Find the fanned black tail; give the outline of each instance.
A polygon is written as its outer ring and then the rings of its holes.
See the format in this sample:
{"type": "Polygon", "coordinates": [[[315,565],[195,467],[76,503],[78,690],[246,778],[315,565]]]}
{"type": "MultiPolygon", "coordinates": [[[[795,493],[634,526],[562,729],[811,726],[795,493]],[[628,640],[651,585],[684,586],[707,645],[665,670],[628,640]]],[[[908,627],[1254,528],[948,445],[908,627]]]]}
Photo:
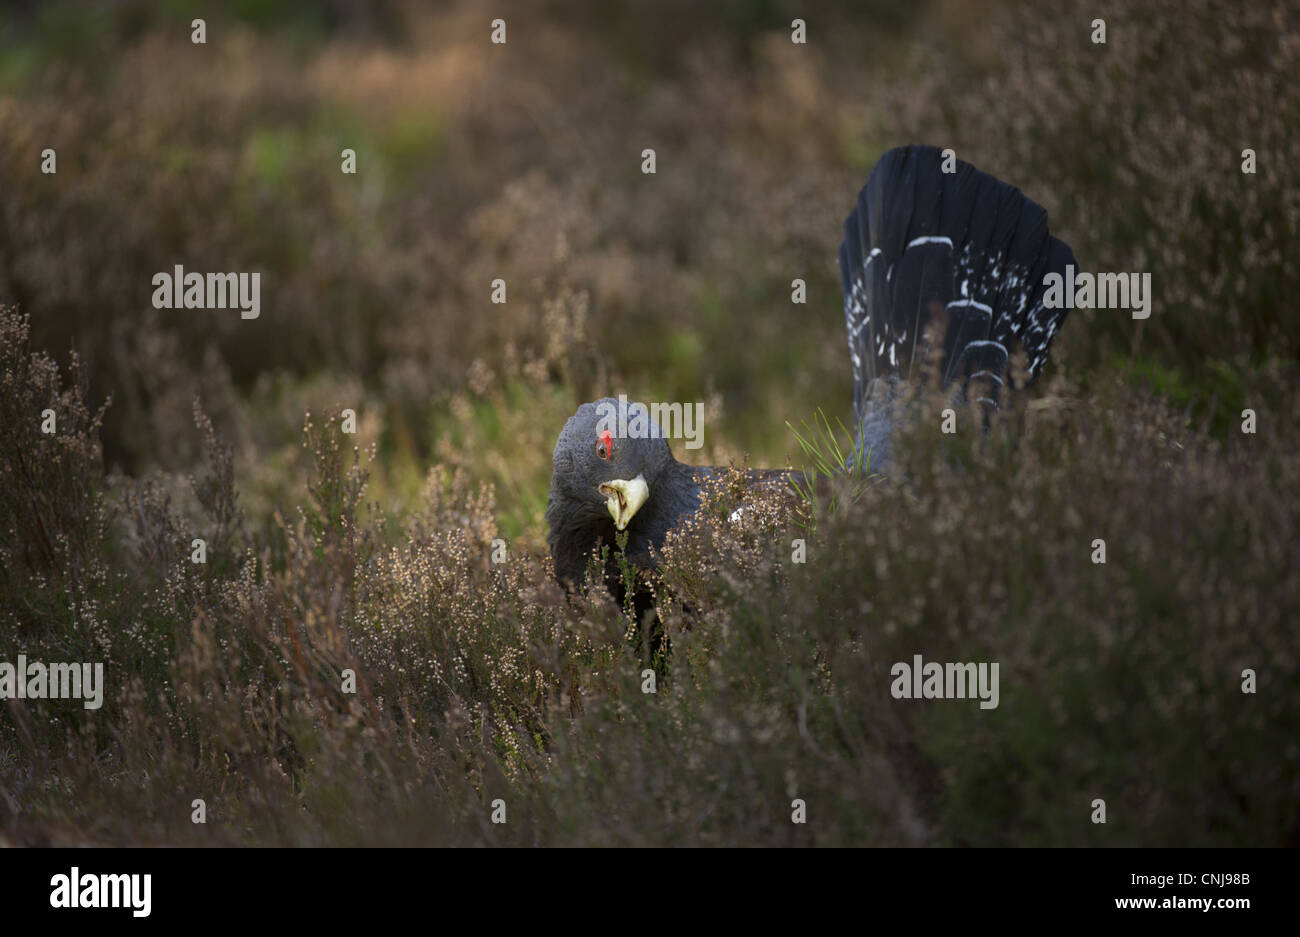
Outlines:
{"type": "Polygon", "coordinates": [[[995,404],[998,390],[1007,380],[1009,356],[1017,343],[1025,349],[1031,378],[1038,374],[1068,310],[1043,306],[1044,276],[1075,262],[1071,248],[1048,233],[1046,210],[1013,187],[956,159],[954,172],[944,173],[942,150],[931,146],[908,146],[889,151],[876,164],[846,224],[840,256],[846,322],[855,383],[854,402],[859,428],[869,417],[866,398],[874,380],[894,374],[905,380],[920,359],[918,344],[932,315],[943,309],[949,314],[942,361],[944,382],[984,377],[982,397],[995,404]]]}

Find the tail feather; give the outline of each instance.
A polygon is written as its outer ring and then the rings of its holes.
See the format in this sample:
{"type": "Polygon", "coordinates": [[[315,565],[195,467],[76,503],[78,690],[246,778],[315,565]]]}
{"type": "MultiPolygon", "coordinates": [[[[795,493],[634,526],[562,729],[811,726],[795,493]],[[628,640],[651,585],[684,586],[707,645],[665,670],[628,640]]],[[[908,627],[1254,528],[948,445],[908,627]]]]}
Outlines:
{"type": "Polygon", "coordinates": [[[876,379],[894,375],[906,379],[917,365],[919,344],[932,317],[942,310],[948,314],[941,364],[944,382],[984,377],[993,404],[1007,378],[1007,365],[1016,344],[1025,348],[1031,378],[1038,374],[1068,310],[1043,307],[1044,276],[1075,262],[1070,247],[1049,234],[1046,211],[1015,188],[958,160],[953,173],[943,173],[940,149],[914,145],[889,151],[879,160],[846,223],[840,254],[847,330],[855,384],[855,410],[860,427],[866,417],[866,395],[876,379]]]}

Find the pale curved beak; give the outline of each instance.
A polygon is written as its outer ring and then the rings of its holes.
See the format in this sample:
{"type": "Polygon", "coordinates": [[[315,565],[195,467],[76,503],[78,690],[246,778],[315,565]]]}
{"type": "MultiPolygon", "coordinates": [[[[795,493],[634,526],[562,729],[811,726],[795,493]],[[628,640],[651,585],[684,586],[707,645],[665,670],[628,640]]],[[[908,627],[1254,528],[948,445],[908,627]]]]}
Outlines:
{"type": "Polygon", "coordinates": [[[614,479],[599,486],[597,491],[607,496],[606,505],[619,531],[624,530],[632,518],[649,497],[649,488],[642,474],[631,480],[614,479]]]}

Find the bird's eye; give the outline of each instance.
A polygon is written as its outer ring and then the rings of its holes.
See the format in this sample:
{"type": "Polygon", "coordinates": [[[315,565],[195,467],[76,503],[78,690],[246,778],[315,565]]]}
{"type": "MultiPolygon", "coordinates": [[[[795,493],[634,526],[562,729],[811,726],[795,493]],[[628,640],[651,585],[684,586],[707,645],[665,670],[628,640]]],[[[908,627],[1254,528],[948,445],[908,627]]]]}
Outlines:
{"type": "Polygon", "coordinates": [[[599,457],[603,460],[609,460],[613,454],[613,443],[611,434],[607,429],[599,437],[596,449],[599,457]]]}

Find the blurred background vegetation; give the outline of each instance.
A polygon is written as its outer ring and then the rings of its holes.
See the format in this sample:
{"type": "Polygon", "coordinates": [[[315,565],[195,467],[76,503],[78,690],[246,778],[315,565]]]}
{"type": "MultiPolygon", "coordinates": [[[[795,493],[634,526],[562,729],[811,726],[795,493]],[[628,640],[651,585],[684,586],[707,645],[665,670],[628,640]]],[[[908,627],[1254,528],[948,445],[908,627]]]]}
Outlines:
{"type": "MultiPolygon", "coordinates": [[[[1168,452],[1129,449],[1167,438],[1204,458],[1152,514],[1123,620],[1165,649],[1156,669],[1220,659],[1252,635],[1273,648],[1276,676],[1295,675],[1295,506],[1271,500],[1295,473],[1296,236],[1300,221],[1300,14],[1293,4],[1114,0],[1095,4],[878,0],[856,3],[536,0],[509,5],[507,45],[488,42],[495,7],[479,2],[32,2],[0,9],[0,305],[6,305],[5,653],[106,654],[134,676],[97,722],[71,710],[47,726],[0,719],[0,819],[18,837],[187,839],[196,832],[124,793],[160,765],[193,788],[233,774],[231,840],[356,842],[346,817],[372,810],[382,838],[400,836],[391,820],[427,793],[441,806],[404,828],[441,842],[492,838],[470,818],[498,776],[531,798],[534,842],[636,842],[647,819],[730,776],[784,797],[790,765],[775,753],[807,737],[808,708],[835,740],[800,769],[840,803],[838,842],[1091,842],[1047,793],[1065,770],[1161,797],[1106,746],[1047,756],[1060,731],[1106,732],[1080,685],[1126,687],[1132,664],[1090,656],[1072,684],[1045,663],[1038,680],[1070,695],[976,752],[972,726],[890,716],[865,728],[860,666],[914,649],[845,637],[879,616],[904,618],[960,644],[954,622],[917,615],[970,498],[1017,498],[1010,479],[932,502],[935,528],[904,544],[862,532],[911,503],[897,490],[822,529],[861,547],[765,600],[704,594],[667,680],[688,695],[645,713],[615,609],[567,607],[547,584],[543,516],[554,436],[578,403],[603,395],[706,402],[705,447],[681,459],[778,466],[800,457],[788,423],[851,412],[837,257],[842,224],[878,155],[909,141],[945,146],[1039,200],[1086,270],[1151,271],[1155,306],[1143,323],[1115,311],[1073,311],[1053,350],[1046,401],[1065,410],[1057,448],[1075,461],[1169,469],[1168,452]],[[153,310],[151,276],[179,264],[196,271],[261,271],[262,316],[246,322],[234,311],[153,310]],[[1180,524],[1205,517],[1200,559],[1223,607],[1176,578],[1152,591],[1149,564],[1175,562],[1180,524]],[[633,810],[636,765],[655,752],[696,758],[633,810]],[[835,638],[813,614],[848,591],[871,597],[835,638]],[[333,673],[363,661],[365,705],[332,699],[333,673]],[[912,595],[889,585],[871,550],[890,551],[915,570],[912,595]],[[702,702],[703,676],[724,665],[760,674],[702,702]],[[69,419],[61,448],[36,435],[34,419],[47,404],[69,419]],[[510,540],[510,571],[479,568],[479,548],[497,534],[510,540]],[[1262,414],[1257,454],[1238,453],[1242,408],[1262,414]],[[596,802],[624,819],[606,830],[575,827],[596,802]],[[207,531],[213,554],[199,573],[187,561],[194,530],[207,531]],[[1190,619],[1214,632],[1184,653],[1176,643],[1190,619]],[[358,434],[339,443],[335,413],[356,410],[358,434]],[[704,741],[719,732],[730,760],[710,765],[704,741]],[[1232,482],[1248,476],[1267,490],[1243,501],[1232,482]],[[603,762],[615,774],[604,791],[585,772],[603,762]],[[745,725],[717,727],[723,696],[745,725]],[[793,278],[808,281],[808,306],[790,304],[793,278]],[[794,17],[807,20],[808,45],[789,42],[794,17]],[[58,174],[39,171],[43,148],[57,150],[58,174]],[[207,44],[190,43],[192,18],[206,19],[207,44]],[[343,148],[357,151],[357,174],[339,172],[343,148]],[[496,277],[508,281],[508,304],[489,301],[496,277]],[[1107,20],[1107,44],[1091,43],[1093,18],[1107,20]],[[657,150],[657,174],[639,171],[645,147],[657,150]],[[1240,172],[1244,148],[1256,150],[1258,174],[1240,172]],[[880,786],[869,805],[854,785],[880,786]]],[[[1184,824],[1185,790],[1124,841],[1261,842],[1300,837],[1295,741],[1283,742],[1281,709],[1241,716],[1244,767],[1204,764],[1205,823],[1184,824]]],[[[997,601],[1052,544],[1091,537],[1079,516],[1121,503],[1095,471],[1064,487],[1065,456],[1020,483],[1049,491],[982,580],[997,601]]],[[[658,830],[721,843],[742,827],[783,842],[783,824],[745,827],[752,806],[716,799],[658,830]]],[[[1046,641],[1065,594],[988,626],[1046,641]]],[[[1191,764],[1192,727],[1151,758],[1171,780],[1191,764]]],[[[1124,590],[1080,588],[1077,613],[1103,616],[1124,590]]],[[[1229,696],[1202,714],[1223,735],[1229,696]]],[[[985,633],[983,654],[1012,653],[985,633]]]]}

